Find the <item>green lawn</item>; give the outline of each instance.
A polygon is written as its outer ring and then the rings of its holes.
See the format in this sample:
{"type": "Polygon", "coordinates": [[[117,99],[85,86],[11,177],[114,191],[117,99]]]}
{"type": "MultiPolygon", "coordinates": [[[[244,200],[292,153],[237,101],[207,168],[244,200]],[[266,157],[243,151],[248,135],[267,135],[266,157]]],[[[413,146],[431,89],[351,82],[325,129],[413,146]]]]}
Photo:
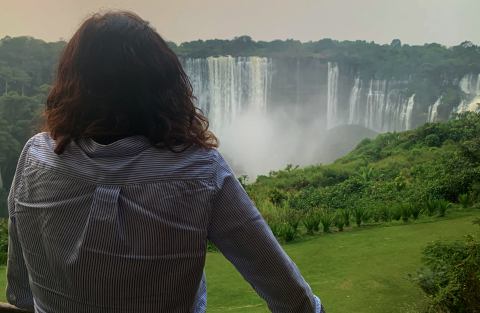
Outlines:
{"type": "MultiPolygon", "coordinates": [[[[424,299],[420,290],[406,278],[408,273],[414,273],[420,264],[421,250],[429,242],[439,239],[459,239],[465,234],[474,232],[477,227],[471,223],[474,216],[480,216],[480,210],[467,212],[453,212],[450,217],[430,222],[425,221],[395,226],[384,227],[380,226],[357,229],[347,232],[320,236],[284,246],[287,252],[297,264],[316,294],[320,296],[328,312],[343,313],[362,313],[409,312],[424,299]]],[[[209,253],[207,258],[208,312],[268,312],[263,302],[220,253],[209,253]]],[[[0,275],[0,284],[5,285],[5,275],[0,275]]],[[[3,291],[0,300],[5,301],[3,291]]]]}
{"type": "MultiPolygon", "coordinates": [[[[286,251],[296,263],[316,294],[320,296],[328,312],[343,313],[377,313],[411,312],[415,306],[420,305],[423,299],[422,291],[406,278],[408,273],[414,273],[420,264],[422,248],[429,242],[439,239],[457,239],[468,233],[475,232],[476,226],[472,224],[473,216],[480,216],[479,210],[468,213],[461,213],[456,216],[433,222],[421,222],[397,226],[368,228],[316,237],[307,241],[290,244],[285,246],[286,251]]],[[[207,258],[208,312],[269,312],[263,302],[243,280],[230,263],[219,253],[210,253],[207,258]]]]}

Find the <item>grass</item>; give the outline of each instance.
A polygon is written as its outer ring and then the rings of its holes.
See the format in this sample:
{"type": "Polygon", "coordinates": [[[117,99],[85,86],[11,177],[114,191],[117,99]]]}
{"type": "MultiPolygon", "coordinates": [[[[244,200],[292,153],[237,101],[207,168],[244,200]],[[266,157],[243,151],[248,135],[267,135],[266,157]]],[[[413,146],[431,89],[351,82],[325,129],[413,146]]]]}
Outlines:
{"type": "MultiPolygon", "coordinates": [[[[422,220],[403,225],[367,227],[356,228],[352,231],[313,237],[284,246],[286,251],[296,263],[316,294],[320,296],[328,312],[345,313],[355,312],[360,313],[413,312],[415,307],[421,306],[424,300],[421,290],[408,280],[408,273],[414,273],[420,265],[422,248],[429,242],[441,239],[459,239],[465,234],[474,232],[477,227],[471,223],[474,216],[480,216],[480,210],[469,210],[450,213],[444,218],[422,220]]],[[[208,253],[206,267],[208,291],[208,312],[247,312],[252,313],[269,312],[264,303],[228,261],[219,253],[208,253]]],[[[5,275],[0,275],[0,284],[5,285],[5,275]]],[[[0,296],[0,301],[5,301],[4,291],[0,296]]]]}
{"type": "MultiPolygon", "coordinates": [[[[322,236],[284,246],[287,252],[296,263],[316,294],[320,296],[328,312],[345,313],[355,312],[362,313],[409,312],[422,305],[424,298],[421,290],[408,280],[408,273],[414,273],[420,265],[422,248],[429,242],[440,239],[459,239],[464,235],[475,231],[476,226],[472,224],[473,216],[480,216],[480,211],[468,211],[430,222],[423,221],[401,225],[385,227],[367,227],[348,232],[322,236]]],[[[230,263],[219,253],[209,253],[207,258],[208,312],[269,312],[264,303],[241,277],[230,263]]]]}

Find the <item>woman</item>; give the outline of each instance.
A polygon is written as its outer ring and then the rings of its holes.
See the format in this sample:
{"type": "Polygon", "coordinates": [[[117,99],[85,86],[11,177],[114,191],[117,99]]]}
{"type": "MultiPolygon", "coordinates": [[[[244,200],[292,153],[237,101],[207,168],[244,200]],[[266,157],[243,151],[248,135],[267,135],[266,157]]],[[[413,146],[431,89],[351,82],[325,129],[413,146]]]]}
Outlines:
{"type": "Polygon", "coordinates": [[[10,230],[7,299],[18,307],[47,313],[108,312],[206,312],[206,291],[203,270],[208,239],[212,241],[267,303],[272,312],[321,312],[320,300],[315,296],[295,265],[282,249],[216,147],[217,139],[208,129],[207,119],[195,107],[190,83],[178,59],[165,42],[144,20],[130,12],[112,12],[104,14],[95,14],[84,22],[68,43],[61,57],[55,82],[47,100],[45,112],[45,132],[36,135],[28,141],[20,157],[9,197],[10,230]]]}

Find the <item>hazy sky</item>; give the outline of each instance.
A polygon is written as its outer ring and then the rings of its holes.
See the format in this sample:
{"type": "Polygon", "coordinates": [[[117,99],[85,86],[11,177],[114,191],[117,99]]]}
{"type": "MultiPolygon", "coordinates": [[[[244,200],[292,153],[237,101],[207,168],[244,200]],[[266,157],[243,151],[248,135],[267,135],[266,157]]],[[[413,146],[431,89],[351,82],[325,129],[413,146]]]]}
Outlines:
{"type": "Polygon", "coordinates": [[[111,1],[104,0],[0,0],[0,38],[6,36],[29,35],[49,41],[55,41],[61,38],[68,39],[87,15],[100,9],[125,9],[132,10],[151,23],[163,37],[178,43],[195,39],[230,38],[240,35],[249,35],[256,40],[268,40],[294,38],[302,41],[317,40],[327,37],[342,40],[352,40],[361,39],[383,43],[388,43],[394,38],[400,38],[404,43],[421,44],[428,42],[437,42],[447,45],[456,45],[466,39],[480,45],[480,0],[307,0],[288,1],[284,0],[179,0],[164,1],[160,0],[111,1]]]}

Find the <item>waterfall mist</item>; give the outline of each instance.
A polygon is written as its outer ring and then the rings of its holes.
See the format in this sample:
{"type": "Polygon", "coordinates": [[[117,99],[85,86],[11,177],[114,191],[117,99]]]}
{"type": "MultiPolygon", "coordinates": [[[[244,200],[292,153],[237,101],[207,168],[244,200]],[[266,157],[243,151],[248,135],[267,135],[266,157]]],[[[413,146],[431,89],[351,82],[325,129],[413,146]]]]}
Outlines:
{"type": "Polygon", "coordinates": [[[220,148],[238,175],[246,174],[253,180],[257,175],[284,168],[287,164],[304,165],[330,162],[346,153],[365,137],[372,137],[378,132],[402,131],[414,128],[424,123],[448,119],[451,113],[475,110],[480,97],[480,73],[469,74],[451,82],[462,90],[463,96],[461,102],[452,109],[443,105],[443,95],[439,93],[428,99],[416,95],[409,86],[409,80],[379,79],[375,76],[363,77],[351,67],[317,58],[282,58],[217,56],[204,58],[186,58],[181,61],[192,84],[197,106],[208,116],[211,128],[220,140],[220,148]]]}
{"type": "Polygon", "coordinates": [[[220,149],[239,175],[245,174],[252,178],[260,174],[266,174],[270,171],[284,168],[287,164],[302,165],[317,163],[321,160],[318,153],[323,139],[321,134],[325,132],[323,125],[300,125],[296,122],[295,117],[281,111],[267,114],[259,114],[255,111],[250,110],[238,115],[231,124],[218,134],[220,138],[220,149]]]}

